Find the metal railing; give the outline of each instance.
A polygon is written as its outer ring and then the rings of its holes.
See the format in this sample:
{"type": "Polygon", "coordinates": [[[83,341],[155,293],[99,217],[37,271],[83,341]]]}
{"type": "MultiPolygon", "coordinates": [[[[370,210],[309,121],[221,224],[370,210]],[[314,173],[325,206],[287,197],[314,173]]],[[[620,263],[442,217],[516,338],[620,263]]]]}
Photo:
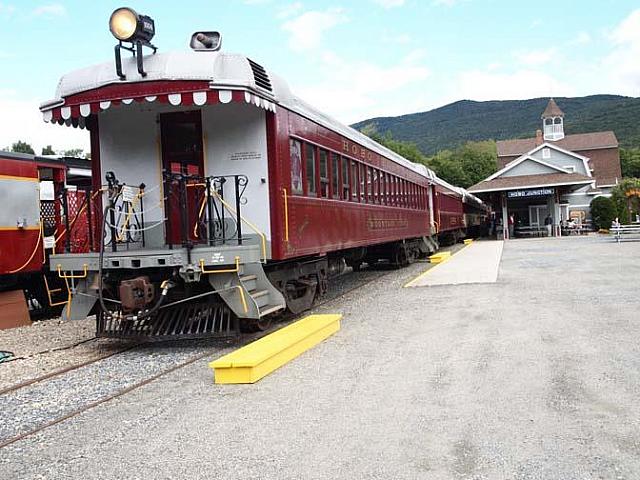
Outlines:
{"type": "Polygon", "coordinates": [[[190,250],[195,244],[207,244],[211,246],[232,244],[242,245],[245,240],[243,233],[243,224],[247,224],[257,231],[241,214],[241,208],[246,202],[244,195],[249,179],[244,175],[200,176],[164,172],[164,184],[166,213],[167,241],[171,249],[175,242],[190,250]],[[179,217],[179,225],[174,224],[179,217]]]}
{"type": "MultiPolygon", "coordinates": [[[[123,249],[129,250],[136,245],[145,248],[147,241],[145,231],[165,224],[165,243],[170,250],[179,245],[190,250],[197,245],[243,245],[249,239],[242,230],[245,226],[254,232],[261,244],[262,256],[266,261],[266,235],[242,215],[242,206],[247,203],[244,195],[249,179],[244,175],[199,176],[176,173],[164,172],[163,179],[161,201],[164,205],[164,215],[160,221],[145,226],[145,199],[148,194],[161,186],[147,189],[144,183],[134,187],[119,183],[114,174],[107,175],[107,184],[96,191],[89,188],[63,189],[49,213],[58,225],[55,233],[56,253],[82,253],[100,251],[100,235],[104,227],[103,246],[114,252],[123,249]]],[[[155,204],[147,209],[153,210],[160,207],[155,204]]]]}

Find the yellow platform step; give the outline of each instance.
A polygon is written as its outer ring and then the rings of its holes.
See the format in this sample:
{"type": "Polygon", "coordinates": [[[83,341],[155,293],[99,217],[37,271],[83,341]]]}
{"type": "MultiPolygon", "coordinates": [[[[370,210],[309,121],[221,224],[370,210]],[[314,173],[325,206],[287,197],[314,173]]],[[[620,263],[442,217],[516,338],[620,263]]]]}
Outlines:
{"type": "Polygon", "coordinates": [[[209,363],[210,367],[214,370],[214,381],[218,384],[235,384],[254,383],[338,331],[340,327],[341,314],[327,314],[323,315],[311,315],[209,363]]]}
{"type": "Polygon", "coordinates": [[[441,263],[447,260],[451,257],[451,252],[449,251],[443,251],[430,256],[429,259],[430,263],[435,263],[433,264],[441,263]]]}
{"type": "Polygon", "coordinates": [[[465,245],[469,245],[469,244],[473,243],[473,239],[465,239],[464,242],[465,245]]]}

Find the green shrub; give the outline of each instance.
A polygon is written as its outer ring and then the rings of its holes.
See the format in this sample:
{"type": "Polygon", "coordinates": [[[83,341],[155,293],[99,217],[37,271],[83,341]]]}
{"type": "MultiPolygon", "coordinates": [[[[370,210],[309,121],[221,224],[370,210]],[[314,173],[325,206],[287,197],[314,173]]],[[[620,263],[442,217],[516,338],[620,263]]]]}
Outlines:
{"type": "Polygon", "coordinates": [[[590,204],[591,213],[593,224],[596,229],[608,229],[611,225],[612,221],[616,218],[617,214],[616,207],[612,199],[605,197],[595,197],[590,204]]]}

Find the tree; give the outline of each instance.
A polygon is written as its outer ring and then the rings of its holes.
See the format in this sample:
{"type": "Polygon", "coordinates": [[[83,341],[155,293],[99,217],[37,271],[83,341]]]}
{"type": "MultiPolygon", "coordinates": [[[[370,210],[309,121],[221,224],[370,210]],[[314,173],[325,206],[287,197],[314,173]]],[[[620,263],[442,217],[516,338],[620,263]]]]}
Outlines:
{"type": "Polygon", "coordinates": [[[640,211],[640,178],[624,178],[617,186],[612,189],[612,194],[611,198],[616,208],[616,212],[620,222],[624,224],[630,223],[640,211]]]}
{"type": "Polygon", "coordinates": [[[18,141],[12,144],[11,149],[10,151],[16,153],[35,154],[35,152],[31,146],[31,145],[23,141],[19,140],[18,141]]]}
{"type": "Polygon", "coordinates": [[[622,177],[627,177],[640,178],[640,148],[631,148],[627,149],[621,148],[620,151],[620,158],[622,173],[622,177]]]}
{"type": "Polygon", "coordinates": [[[610,198],[601,196],[594,198],[591,202],[590,207],[593,224],[596,229],[609,229],[613,220],[618,216],[617,213],[614,201],[610,198]]]}
{"type": "Polygon", "coordinates": [[[53,149],[51,145],[47,145],[47,146],[42,148],[42,155],[56,155],[56,153],[53,149]]]}
{"type": "Polygon", "coordinates": [[[496,149],[495,142],[491,140],[476,142],[468,142],[453,150],[442,150],[430,157],[425,156],[419,149],[416,144],[401,141],[393,139],[389,132],[383,135],[377,132],[374,125],[370,124],[364,127],[362,131],[374,140],[407,159],[416,163],[421,163],[432,169],[442,179],[454,185],[466,188],[483,180],[497,170],[496,159],[496,149]]]}
{"type": "Polygon", "coordinates": [[[84,149],[80,148],[74,148],[72,149],[65,150],[62,152],[62,156],[69,157],[85,158],[84,157],[84,149]]]}

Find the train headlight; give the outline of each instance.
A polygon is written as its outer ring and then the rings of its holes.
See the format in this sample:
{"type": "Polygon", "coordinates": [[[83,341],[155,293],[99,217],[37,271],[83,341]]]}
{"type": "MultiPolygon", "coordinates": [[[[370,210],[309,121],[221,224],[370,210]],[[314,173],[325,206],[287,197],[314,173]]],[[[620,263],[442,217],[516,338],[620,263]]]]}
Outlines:
{"type": "Polygon", "coordinates": [[[120,41],[134,42],[138,40],[147,43],[152,39],[155,34],[155,28],[154,21],[148,16],[139,14],[130,8],[123,7],[115,10],[112,14],[109,21],[109,27],[111,32],[116,39],[120,41]]]}

